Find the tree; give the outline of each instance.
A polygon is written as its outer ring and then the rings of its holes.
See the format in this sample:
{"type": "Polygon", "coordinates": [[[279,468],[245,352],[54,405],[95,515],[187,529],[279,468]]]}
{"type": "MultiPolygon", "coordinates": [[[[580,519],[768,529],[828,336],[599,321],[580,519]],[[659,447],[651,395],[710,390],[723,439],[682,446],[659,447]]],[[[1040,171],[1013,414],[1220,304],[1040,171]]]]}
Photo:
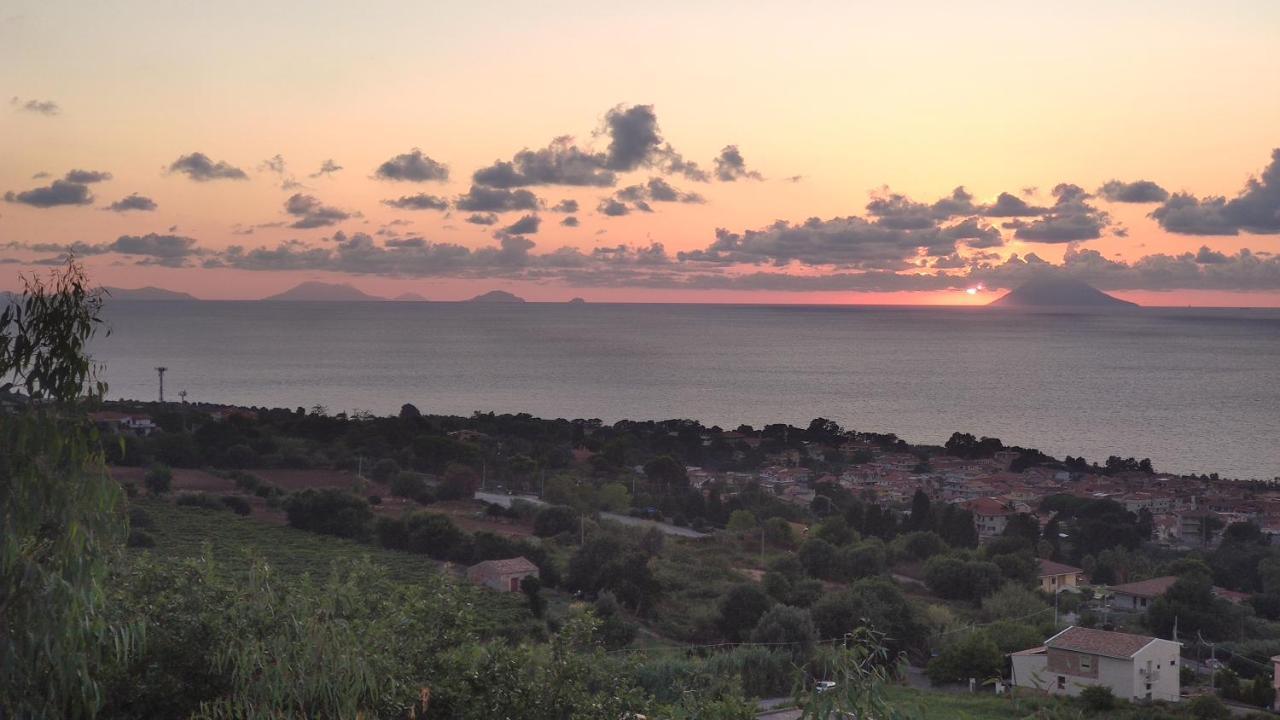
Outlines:
{"type": "Polygon", "coordinates": [[[730,517],[727,526],[728,532],[737,535],[742,535],[756,528],[757,522],[755,514],[748,510],[742,509],[733,511],[730,517]]]}
{"type": "Polygon", "coordinates": [[[645,464],[643,470],[648,480],[652,483],[660,485],[667,489],[677,489],[689,486],[687,472],[684,466],[669,455],[663,455],[652,460],[645,464]]]}
{"type": "Polygon", "coordinates": [[[336,488],[326,488],[321,490],[307,489],[290,496],[285,506],[288,522],[293,527],[319,533],[351,538],[365,538],[370,534],[373,515],[366,499],[336,488]]]}
{"type": "Polygon", "coordinates": [[[567,588],[594,596],[605,590],[612,592],[620,602],[630,607],[637,613],[645,613],[661,596],[661,586],[652,573],[647,555],[635,548],[625,546],[614,537],[603,535],[591,538],[570,557],[566,582],[567,588]]]}
{"type": "Polygon", "coordinates": [[[13,415],[0,414],[0,608],[0,715],[12,717],[65,717],[94,715],[101,703],[102,668],[112,659],[122,660],[137,646],[136,628],[109,617],[106,592],[107,560],[125,542],[124,494],[107,473],[95,431],[87,420],[82,402],[102,397],[106,389],[86,349],[100,324],[101,295],[90,290],[82,268],[70,260],[66,268],[48,279],[24,278],[24,292],[0,310],[0,393],[20,386],[29,397],[42,400],[13,415]]]}
{"type": "Polygon", "coordinates": [[[610,483],[601,487],[596,495],[597,504],[603,511],[624,512],[631,506],[631,496],[625,485],[618,483],[610,483]]]}
{"type": "Polygon", "coordinates": [[[545,538],[576,531],[579,523],[579,515],[573,508],[561,505],[553,505],[540,510],[534,519],[533,531],[536,536],[545,538]]]}
{"type": "Polygon", "coordinates": [[[861,627],[868,627],[884,636],[887,647],[895,653],[924,644],[927,629],[922,620],[898,587],[882,577],[856,581],[847,590],[822,595],[813,605],[811,612],[820,637],[824,639],[838,639],[861,627]]]}
{"type": "Polygon", "coordinates": [[[479,487],[481,478],[471,467],[457,463],[453,463],[448,466],[441,481],[438,494],[441,499],[455,499],[470,498],[479,487]]]}
{"type": "Polygon", "coordinates": [[[1004,668],[1004,657],[995,643],[984,631],[972,631],[964,634],[945,645],[937,657],[930,661],[926,669],[926,673],[933,684],[937,685],[949,682],[966,682],[970,677],[982,682],[990,678],[1002,675],[1004,668]]]}
{"type": "Polygon", "coordinates": [[[538,577],[529,574],[520,581],[520,590],[526,597],[527,605],[531,612],[536,617],[541,617],[546,608],[546,601],[541,595],[541,582],[538,577]]]}
{"type": "Polygon", "coordinates": [[[932,526],[932,518],[931,513],[930,500],[928,496],[923,490],[918,488],[913,495],[909,520],[909,529],[921,531],[930,529],[932,526]]]}
{"type": "Polygon", "coordinates": [[[766,541],[772,546],[789,549],[795,546],[796,536],[791,524],[781,517],[773,517],[763,522],[763,530],[766,541]]]}
{"type": "Polygon", "coordinates": [[[154,496],[160,496],[170,492],[172,481],[172,471],[168,466],[158,463],[150,467],[144,477],[144,484],[150,494],[154,496]]]}
{"type": "Polygon", "coordinates": [[[373,466],[370,473],[370,477],[376,482],[381,483],[387,483],[400,473],[400,466],[393,458],[381,458],[373,466]]]}
{"type": "Polygon", "coordinates": [[[825,578],[831,575],[836,561],[836,548],[830,542],[817,538],[811,538],[802,544],[798,553],[799,560],[809,575],[818,578],[825,578]]]}
{"type": "Polygon", "coordinates": [[[401,406],[399,413],[399,417],[402,419],[418,419],[422,417],[420,410],[414,405],[409,403],[406,403],[401,406]]]}
{"type": "Polygon", "coordinates": [[[1038,594],[1016,583],[1010,582],[1004,584],[999,590],[982,599],[981,603],[984,616],[988,622],[1003,619],[1022,619],[1031,622],[1041,621],[1047,617],[1050,608],[1038,594]]]}
{"type": "Polygon", "coordinates": [[[612,593],[606,591],[601,593],[593,604],[592,608],[600,623],[597,629],[597,634],[604,647],[609,650],[616,650],[627,647],[634,639],[638,629],[634,624],[627,622],[621,607],[612,593]]]}
{"type": "Polygon", "coordinates": [[[735,585],[719,604],[718,626],[722,636],[733,643],[745,640],[771,606],[771,600],[758,585],[752,583],[735,585]]]}
{"type": "Polygon", "coordinates": [[[796,663],[802,662],[812,653],[817,636],[817,632],[808,610],[784,605],[776,605],[769,609],[759,620],[750,634],[751,642],[782,647],[789,652],[796,663]]]}

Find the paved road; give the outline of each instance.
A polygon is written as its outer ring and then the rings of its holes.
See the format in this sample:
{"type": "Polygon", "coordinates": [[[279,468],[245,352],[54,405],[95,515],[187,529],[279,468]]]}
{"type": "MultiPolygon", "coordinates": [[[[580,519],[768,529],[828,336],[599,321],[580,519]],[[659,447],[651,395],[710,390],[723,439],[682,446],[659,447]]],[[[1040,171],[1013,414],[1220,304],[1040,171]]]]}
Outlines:
{"type": "MultiPolygon", "coordinates": [[[[681,527],[667,523],[610,512],[601,512],[598,517],[630,526],[645,528],[654,527],[665,534],[689,538],[701,538],[707,535],[685,527],[681,527]]],[[[473,495],[476,500],[509,508],[515,500],[520,500],[536,505],[548,505],[545,501],[533,495],[511,495],[500,493],[479,491],[473,495]]]]}

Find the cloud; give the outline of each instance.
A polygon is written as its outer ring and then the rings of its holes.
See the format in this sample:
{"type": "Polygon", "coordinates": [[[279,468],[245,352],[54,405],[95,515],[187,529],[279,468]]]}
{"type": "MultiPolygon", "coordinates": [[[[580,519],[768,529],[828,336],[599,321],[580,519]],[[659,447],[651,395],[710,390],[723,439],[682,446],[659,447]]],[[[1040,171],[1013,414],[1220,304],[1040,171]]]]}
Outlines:
{"type": "Polygon", "coordinates": [[[1212,250],[1206,246],[1201,245],[1195,256],[1195,262],[1199,264],[1223,264],[1229,262],[1228,256],[1221,252],[1212,250]]]}
{"type": "Polygon", "coordinates": [[[4,197],[7,202],[24,204],[39,208],[49,208],[61,206],[86,205],[93,203],[94,198],[87,185],[65,180],[55,180],[50,185],[16,193],[11,191],[6,193],[4,197]]]}
{"type": "MultiPolygon", "coordinates": [[[[705,198],[698,193],[684,192],[676,188],[660,177],[652,177],[644,184],[632,185],[619,190],[614,194],[615,201],[623,203],[630,202],[634,208],[646,212],[653,212],[649,202],[675,202],[691,204],[705,203],[705,198]]],[[[609,206],[612,211],[604,214],[627,214],[617,212],[617,207],[609,206]]]]}
{"type": "Polygon", "coordinates": [[[604,156],[580,149],[569,136],[562,136],[555,139],[545,148],[534,150],[525,149],[517,153],[511,161],[496,161],[491,166],[475,171],[472,178],[476,184],[505,189],[542,185],[556,185],[610,187],[616,183],[616,175],[604,166],[607,160],[604,156]]]}
{"type": "Polygon", "coordinates": [[[415,147],[410,152],[397,155],[380,165],[375,172],[375,177],[382,180],[415,182],[446,181],[449,177],[449,169],[447,165],[438,162],[424,154],[420,149],[415,147]]]}
{"type": "Polygon", "coordinates": [[[50,100],[43,100],[29,99],[24,102],[19,97],[13,96],[10,102],[16,110],[49,116],[55,116],[61,113],[61,107],[55,102],[50,100]]]}
{"type": "Polygon", "coordinates": [[[516,190],[488,187],[473,184],[467,193],[458,197],[455,201],[455,206],[460,210],[482,212],[501,212],[531,210],[537,210],[540,206],[540,201],[531,191],[521,189],[516,190]]]}
{"type": "Polygon", "coordinates": [[[1150,214],[1164,230],[1174,233],[1192,235],[1237,235],[1239,231],[1237,224],[1226,214],[1227,200],[1223,197],[1211,197],[1201,200],[1189,194],[1183,193],[1176,193],[1150,214]]]}
{"type": "Polygon", "coordinates": [[[1054,206],[1046,214],[1031,222],[1016,220],[1005,225],[1014,229],[1016,239],[1044,243],[1060,243],[1077,242],[1100,238],[1103,229],[1110,225],[1110,216],[1088,203],[1092,196],[1076,185],[1061,183],[1054,188],[1053,193],[1057,199],[1054,206]]]}
{"type": "Polygon", "coordinates": [[[564,213],[576,213],[579,209],[579,204],[577,200],[573,199],[563,199],[559,202],[550,208],[550,211],[564,213]]]}
{"type": "Polygon", "coordinates": [[[988,217],[1028,217],[1042,215],[1048,212],[1047,208],[1032,206],[1022,199],[1007,192],[1001,192],[997,198],[996,202],[983,208],[981,213],[988,217]]]}
{"type": "Polygon", "coordinates": [[[612,217],[624,216],[631,212],[631,208],[614,198],[610,197],[606,197],[601,199],[597,207],[597,212],[604,215],[612,217]]]}
{"type": "Polygon", "coordinates": [[[332,159],[326,159],[315,173],[311,173],[308,177],[315,178],[331,175],[344,169],[343,166],[339,165],[332,159]]]}
{"type": "Polygon", "coordinates": [[[580,224],[578,218],[574,216],[567,216],[559,223],[563,226],[568,227],[578,227],[580,224]]]}
{"type": "Polygon", "coordinates": [[[630,107],[618,105],[607,112],[604,120],[606,132],[610,139],[605,160],[605,168],[616,171],[631,171],[643,166],[650,166],[660,159],[663,140],[658,125],[656,114],[652,105],[638,105],[630,107]]]}
{"type": "Polygon", "coordinates": [[[425,193],[420,193],[415,195],[403,196],[399,198],[383,200],[383,204],[400,209],[415,210],[448,210],[449,204],[445,198],[425,193]]]}
{"type": "Polygon", "coordinates": [[[66,174],[64,178],[67,181],[72,183],[89,184],[110,180],[113,176],[110,172],[73,169],[66,174]]]}
{"type": "Polygon", "coordinates": [[[1174,194],[1162,205],[1151,213],[1162,228],[1170,232],[1195,235],[1237,235],[1241,230],[1257,234],[1280,234],[1280,148],[1272,150],[1271,161],[1260,177],[1250,178],[1242,191],[1229,201],[1223,197],[1211,197],[1200,199],[1185,193],[1174,194]]]}
{"type": "Polygon", "coordinates": [[[943,257],[955,254],[958,242],[992,243],[999,235],[998,230],[971,220],[946,227],[907,229],[890,227],[855,216],[824,220],[815,218],[796,224],[780,221],[764,229],[733,233],[723,229],[716,230],[716,240],[705,249],[680,253],[676,256],[682,260],[722,264],[769,264],[780,266],[792,264],[829,268],[873,270],[902,270],[911,268],[919,257],[943,257]]]}
{"type": "Polygon", "coordinates": [[[512,224],[497,231],[502,234],[517,235],[534,234],[538,232],[541,221],[539,216],[531,214],[522,217],[512,224]]]}
{"type": "Polygon", "coordinates": [[[298,219],[288,226],[297,229],[310,229],[334,225],[351,217],[349,213],[334,207],[324,205],[314,196],[297,193],[287,199],[285,203],[285,211],[298,219]]]}
{"type": "Polygon", "coordinates": [[[157,209],[158,205],[152,199],[133,193],[112,203],[105,209],[111,211],[118,212],[135,211],[153,211],[157,209]]]}
{"type": "Polygon", "coordinates": [[[493,213],[474,213],[465,218],[465,222],[478,225],[488,226],[496,224],[499,220],[498,216],[493,213]]]}
{"type": "Polygon", "coordinates": [[[84,256],[114,254],[143,257],[141,263],[178,267],[185,266],[188,259],[208,252],[197,247],[197,241],[192,238],[178,235],[149,233],[145,235],[121,235],[114,242],[93,244],[80,242],[64,244],[52,243],[38,243],[22,247],[27,250],[39,252],[56,252],[63,258],[69,254],[84,256]]]}
{"type": "Polygon", "coordinates": [[[745,161],[737,145],[726,145],[714,161],[716,178],[723,182],[731,182],[741,179],[763,180],[763,176],[758,172],[747,169],[745,161]]]}
{"type": "Polygon", "coordinates": [[[1148,203],[1163,202],[1169,198],[1169,192],[1154,182],[1146,180],[1140,180],[1128,183],[1117,180],[1112,180],[1104,184],[1097,192],[1107,201],[1123,203],[1148,203]]]}
{"type": "Polygon", "coordinates": [[[205,182],[222,179],[239,180],[247,180],[248,176],[244,171],[223,161],[214,162],[207,156],[199,151],[181,156],[168,166],[168,172],[185,174],[189,179],[199,182],[205,182]]]}

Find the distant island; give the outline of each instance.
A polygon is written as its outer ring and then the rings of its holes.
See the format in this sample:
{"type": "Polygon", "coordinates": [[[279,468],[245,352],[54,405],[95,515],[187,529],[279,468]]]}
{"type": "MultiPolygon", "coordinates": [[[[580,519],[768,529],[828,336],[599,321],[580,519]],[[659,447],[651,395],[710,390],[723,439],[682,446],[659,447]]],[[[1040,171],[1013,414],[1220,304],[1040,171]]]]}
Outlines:
{"type": "Polygon", "coordinates": [[[526,303],[524,299],[506,291],[498,290],[493,290],[473,297],[467,302],[484,303],[526,303]]]}
{"type": "Polygon", "coordinates": [[[411,292],[406,292],[398,295],[393,298],[394,301],[403,302],[428,302],[429,300],[425,297],[417,293],[411,292]]]}
{"type": "Polygon", "coordinates": [[[327,283],[315,281],[307,281],[283,292],[263,298],[267,301],[356,301],[363,302],[384,300],[384,298],[370,295],[350,285],[338,283],[327,283]]]}
{"type": "Polygon", "coordinates": [[[575,297],[566,302],[569,304],[576,305],[586,304],[587,301],[581,297],[575,297]]]}
{"type": "Polygon", "coordinates": [[[1105,308],[1138,307],[1136,303],[1121,300],[1103,292],[1082,281],[1071,278],[1045,275],[1031,280],[990,303],[989,306],[1009,308],[1105,308]]]}
{"type": "Polygon", "coordinates": [[[172,300],[193,301],[199,299],[187,293],[148,286],[134,289],[107,287],[101,288],[109,295],[112,300],[123,301],[155,301],[172,300]]]}

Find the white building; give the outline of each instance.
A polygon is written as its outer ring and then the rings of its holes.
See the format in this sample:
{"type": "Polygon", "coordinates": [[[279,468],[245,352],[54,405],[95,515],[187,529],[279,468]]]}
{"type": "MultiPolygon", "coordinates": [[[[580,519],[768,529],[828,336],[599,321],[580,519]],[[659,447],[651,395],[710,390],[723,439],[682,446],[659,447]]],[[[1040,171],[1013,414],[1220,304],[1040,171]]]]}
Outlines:
{"type": "Polygon", "coordinates": [[[1012,685],[1036,689],[1052,694],[1076,696],[1086,687],[1096,685],[1108,687],[1119,698],[1132,701],[1151,700],[1178,701],[1180,697],[1180,643],[1145,636],[1091,629],[1073,626],[1046,640],[1043,646],[1011,654],[1013,672],[1012,685]]]}

